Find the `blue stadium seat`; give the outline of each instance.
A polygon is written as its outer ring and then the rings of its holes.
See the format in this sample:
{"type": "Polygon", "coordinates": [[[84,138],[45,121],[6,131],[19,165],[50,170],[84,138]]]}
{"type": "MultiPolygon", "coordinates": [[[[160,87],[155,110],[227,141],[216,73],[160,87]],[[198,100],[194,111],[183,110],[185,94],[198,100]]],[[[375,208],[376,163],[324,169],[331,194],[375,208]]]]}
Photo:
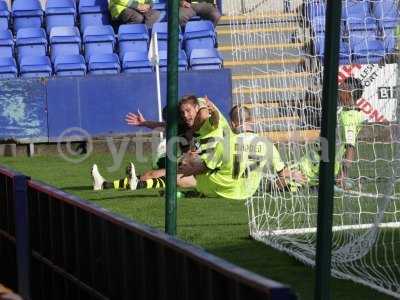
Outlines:
{"type": "Polygon", "coordinates": [[[85,61],[82,55],[60,55],[55,58],[54,65],[54,71],[57,76],[84,76],[86,73],[86,66],[85,61]]]}
{"type": "MultiPolygon", "coordinates": [[[[187,70],[188,66],[187,57],[185,51],[181,50],[179,52],[178,69],[179,71],[183,71],[187,70]]],[[[159,50],[160,66],[160,71],[167,71],[167,51],[163,50],[161,50],[160,52],[159,50]]]]}
{"type": "Polygon", "coordinates": [[[376,19],[374,19],[370,11],[369,1],[349,0],[344,0],[342,4],[342,19],[346,24],[348,31],[361,30],[376,30],[377,26],[376,19]]]}
{"type": "Polygon", "coordinates": [[[124,25],[120,25],[118,30],[119,50],[119,56],[121,61],[125,53],[132,51],[147,52],[148,48],[149,36],[147,28],[144,24],[126,24],[124,25]]]}
{"type": "Polygon", "coordinates": [[[46,34],[43,28],[23,28],[18,30],[16,40],[16,48],[19,59],[24,56],[45,56],[47,53],[47,41],[46,34]]]}
{"type": "MultiPolygon", "coordinates": [[[[153,25],[152,32],[156,32],[157,33],[158,47],[159,50],[167,50],[168,32],[168,23],[166,22],[158,22],[153,25]]],[[[180,32],[179,34],[179,48],[181,48],[182,39],[182,35],[180,32]]]]}
{"type": "Polygon", "coordinates": [[[375,38],[377,37],[372,35],[366,34],[351,34],[349,37],[349,42],[351,50],[353,54],[353,58],[356,63],[367,64],[378,63],[384,57],[385,53],[384,45],[382,40],[375,38]]]}
{"type": "Polygon", "coordinates": [[[110,21],[108,7],[108,0],[80,0],[79,3],[80,28],[81,33],[85,32],[86,27],[91,26],[109,25],[110,21]]]}
{"type": "Polygon", "coordinates": [[[372,13],[374,17],[378,20],[379,25],[381,29],[386,28],[394,28],[398,25],[400,20],[399,11],[397,4],[395,0],[380,0],[378,1],[373,1],[372,4],[372,13]]]}
{"type": "Polygon", "coordinates": [[[209,49],[193,49],[193,50],[190,55],[190,63],[191,69],[195,70],[212,69],[221,69],[223,61],[217,49],[213,48],[209,49]]]}
{"type": "Polygon", "coordinates": [[[10,12],[9,12],[7,3],[5,1],[1,0],[0,0],[0,30],[4,30],[8,29],[10,16],[10,12]]]}
{"type": "Polygon", "coordinates": [[[61,26],[59,27],[53,27],[51,31],[49,40],[50,44],[50,49],[51,59],[53,63],[57,56],[72,55],[79,55],[81,52],[81,39],[78,27],[67,27],[61,26]]]}
{"type": "Polygon", "coordinates": [[[76,20],[76,14],[77,14],[74,0],[47,0],[45,14],[46,12],[46,30],[49,35],[53,27],[62,26],[75,26],[76,20]]]}
{"type": "MultiPolygon", "coordinates": [[[[352,60],[352,55],[351,50],[347,41],[344,41],[343,38],[340,42],[339,57],[339,64],[341,65],[346,64],[350,64],[352,60]]],[[[320,59],[323,63],[324,53],[324,46],[325,38],[324,34],[320,34],[315,36],[314,41],[314,53],[318,59],[320,59]]]]}
{"type": "Polygon", "coordinates": [[[193,49],[197,49],[214,48],[216,44],[216,36],[213,23],[209,21],[203,20],[205,21],[192,21],[187,23],[185,28],[184,39],[184,43],[186,52],[190,57],[190,54],[193,49]]]}
{"type": "Polygon", "coordinates": [[[48,77],[52,75],[52,69],[51,65],[50,60],[47,56],[25,56],[21,58],[20,63],[20,73],[21,77],[27,78],[40,77],[48,77]]]}
{"type": "Polygon", "coordinates": [[[124,55],[122,63],[122,68],[124,73],[150,72],[152,72],[153,68],[153,67],[148,58],[148,54],[149,53],[145,52],[131,51],[133,52],[128,52],[124,55]]]}
{"type": "Polygon", "coordinates": [[[14,49],[14,43],[12,34],[10,30],[0,30],[0,57],[13,57],[14,49]]]}
{"type": "Polygon", "coordinates": [[[114,52],[115,41],[115,37],[113,29],[109,24],[104,26],[88,26],[85,31],[83,35],[83,40],[85,51],[85,57],[86,61],[89,61],[89,57],[93,54],[99,54],[103,53],[106,54],[110,54],[114,52]]]}
{"type": "Polygon", "coordinates": [[[309,1],[305,2],[305,10],[306,18],[311,20],[317,17],[325,17],[326,5],[324,1],[309,1]]]}
{"type": "Polygon", "coordinates": [[[40,2],[37,0],[15,0],[12,5],[13,27],[14,33],[18,32],[19,29],[24,28],[29,28],[34,27],[39,28],[42,26],[43,18],[43,11],[40,2]]]}
{"type": "Polygon", "coordinates": [[[18,73],[17,66],[14,58],[12,57],[0,57],[0,78],[3,79],[9,78],[13,78],[17,77],[18,73]]]}
{"type": "Polygon", "coordinates": [[[88,66],[88,70],[90,74],[116,74],[120,72],[120,63],[118,57],[115,53],[110,53],[112,54],[97,54],[91,55],[89,61],[88,66]]]}

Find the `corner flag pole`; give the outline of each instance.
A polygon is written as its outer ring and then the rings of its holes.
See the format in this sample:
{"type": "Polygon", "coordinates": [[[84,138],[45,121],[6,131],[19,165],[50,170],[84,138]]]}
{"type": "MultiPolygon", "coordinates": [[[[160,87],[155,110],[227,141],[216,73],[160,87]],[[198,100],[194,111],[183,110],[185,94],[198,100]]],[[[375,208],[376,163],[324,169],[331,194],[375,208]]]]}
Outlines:
{"type": "Polygon", "coordinates": [[[177,227],[177,184],[176,180],[177,176],[177,145],[176,141],[172,143],[170,139],[175,139],[177,135],[177,129],[178,109],[177,105],[178,99],[178,61],[179,29],[179,5],[180,1],[176,0],[170,0],[168,3],[168,55],[167,78],[167,150],[166,173],[166,203],[165,207],[166,211],[165,218],[165,232],[171,235],[176,235],[177,227]]]}
{"type": "MultiPolygon", "coordinates": [[[[148,57],[151,62],[155,68],[156,72],[156,84],[157,96],[158,114],[158,118],[159,122],[163,122],[162,118],[161,97],[160,77],[159,66],[159,58],[158,45],[157,32],[153,32],[152,35],[149,48],[148,57]]],[[[162,130],[160,133],[160,137],[162,140],[163,136],[162,130]]]]}
{"type": "Polygon", "coordinates": [[[328,161],[321,161],[319,171],[318,209],[317,222],[316,274],[316,282],[314,300],[327,300],[331,299],[330,287],[331,265],[332,229],[333,195],[334,197],[334,174],[336,139],[337,106],[338,92],[337,73],[338,75],[338,59],[340,35],[341,7],[342,1],[327,1],[326,15],[324,68],[323,81],[322,106],[321,135],[321,149],[326,154],[322,153],[321,157],[329,157],[328,161]],[[324,149],[322,146],[327,144],[328,149],[324,149]],[[323,139],[329,143],[322,143],[323,139]]]}

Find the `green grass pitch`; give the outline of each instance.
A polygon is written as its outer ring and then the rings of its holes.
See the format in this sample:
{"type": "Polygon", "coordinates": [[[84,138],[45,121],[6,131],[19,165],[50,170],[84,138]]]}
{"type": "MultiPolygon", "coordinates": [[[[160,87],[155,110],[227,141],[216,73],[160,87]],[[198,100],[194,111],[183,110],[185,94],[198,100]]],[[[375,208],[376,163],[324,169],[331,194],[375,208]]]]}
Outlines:
{"type": "MultiPolygon", "coordinates": [[[[272,279],[290,285],[298,294],[300,299],[312,299],[314,286],[314,269],[304,265],[293,258],[249,238],[247,219],[247,210],[243,201],[236,201],[213,198],[180,198],[178,202],[178,237],[184,240],[202,247],[214,254],[240,266],[272,279]]],[[[106,154],[92,154],[88,159],[78,164],[70,163],[57,156],[47,156],[7,158],[0,158],[0,164],[21,172],[30,176],[34,179],[47,183],[82,198],[93,202],[111,211],[125,216],[138,222],[148,224],[160,230],[164,230],[164,201],[155,190],[134,192],[109,190],[96,192],[91,190],[91,182],[90,171],[92,163],[97,163],[102,174],[108,179],[114,179],[124,176],[124,171],[130,157],[126,155],[119,171],[108,173],[106,168],[112,166],[113,162],[111,156],[106,154]]],[[[344,280],[332,279],[332,299],[383,299],[393,299],[372,289],[344,280]]],[[[149,164],[137,164],[138,173],[147,169],[149,164]]]]}

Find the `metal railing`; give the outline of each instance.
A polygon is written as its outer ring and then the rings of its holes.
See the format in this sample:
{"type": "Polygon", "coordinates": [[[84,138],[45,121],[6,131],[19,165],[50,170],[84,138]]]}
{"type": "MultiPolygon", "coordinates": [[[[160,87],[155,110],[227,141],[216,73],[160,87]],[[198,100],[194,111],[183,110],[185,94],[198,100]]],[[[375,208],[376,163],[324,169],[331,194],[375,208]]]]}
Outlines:
{"type": "MultiPolygon", "coordinates": [[[[29,212],[26,226],[30,234],[20,237],[31,240],[17,244],[26,251],[19,250],[18,260],[30,260],[28,267],[29,283],[30,290],[24,293],[32,299],[212,299],[295,299],[294,293],[288,287],[240,268],[181,240],[174,238],[148,226],[139,224],[109,212],[98,206],[44,184],[25,179],[26,193],[29,212]]],[[[16,269],[20,270],[16,261],[14,216],[20,218],[12,207],[15,200],[12,192],[14,183],[21,184],[12,173],[0,167],[0,234],[1,280],[21,293],[20,285],[25,283],[22,279],[10,285],[10,278],[16,275],[16,269]],[[10,257],[14,257],[3,267],[5,251],[12,252],[10,257]]]]}

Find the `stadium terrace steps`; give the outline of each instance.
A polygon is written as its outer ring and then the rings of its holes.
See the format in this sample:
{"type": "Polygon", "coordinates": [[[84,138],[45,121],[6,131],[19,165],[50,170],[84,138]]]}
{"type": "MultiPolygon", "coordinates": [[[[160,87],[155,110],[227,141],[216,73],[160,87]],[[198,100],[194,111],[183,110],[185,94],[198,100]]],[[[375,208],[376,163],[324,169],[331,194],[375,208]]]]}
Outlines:
{"type": "Polygon", "coordinates": [[[268,131],[263,133],[262,135],[267,137],[270,139],[274,142],[279,142],[284,143],[289,141],[294,142],[298,142],[300,143],[306,141],[313,141],[318,139],[320,134],[320,131],[315,129],[311,129],[310,130],[306,130],[284,131],[268,131]]]}
{"type": "Polygon", "coordinates": [[[276,141],[280,140],[284,141],[289,139],[302,140],[313,139],[320,134],[314,130],[301,130],[302,123],[293,106],[293,114],[288,115],[286,106],[296,102],[296,107],[302,106],[307,90],[313,90],[312,81],[316,74],[307,73],[307,68],[301,68],[303,61],[301,56],[306,40],[306,36],[302,35],[298,24],[299,18],[298,14],[294,12],[288,12],[270,13],[258,11],[253,13],[231,16],[223,16],[220,23],[217,27],[218,43],[218,48],[224,59],[224,68],[231,68],[233,84],[232,91],[234,98],[246,97],[258,103],[246,104],[257,118],[259,127],[267,136],[276,141]],[[229,22],[235,23],[235,30],[231,32],[229,22]]]}

